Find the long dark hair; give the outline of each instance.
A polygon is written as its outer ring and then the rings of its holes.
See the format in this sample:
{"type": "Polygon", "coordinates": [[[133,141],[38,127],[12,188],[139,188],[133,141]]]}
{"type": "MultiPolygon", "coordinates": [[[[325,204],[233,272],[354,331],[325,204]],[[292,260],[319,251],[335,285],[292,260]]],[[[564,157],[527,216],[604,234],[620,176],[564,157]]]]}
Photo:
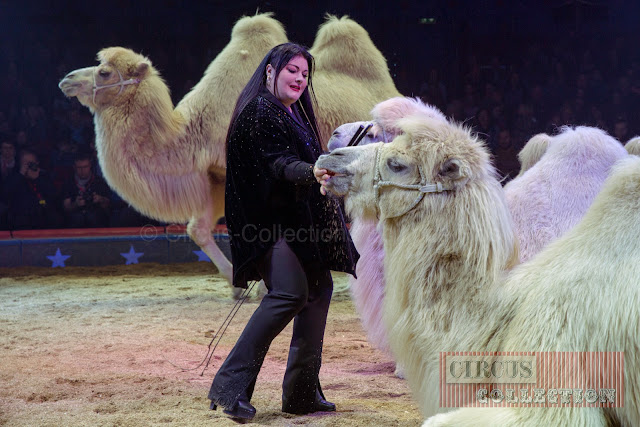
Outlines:
{"type": "Polygon", "coordinates": [[[304,91],[301,95],[297,102],[303,111],[313,130],[320,144],[317,122],[313,108],[317,103],[312,84],[312,79],[314,64],[314,58],[305,47],[298,44],[289,42],[275,46],[267,53],[242,91],[239,96],[232,114],[230,124],[227,135],[227,143],[235,125],[236,119],[249,102],[265,89],[266,91],[266,68],[268,64],[271,64],[275,71],[274,76],[274,83],[281,71],[292,58],[299,55],[303,57],[307,60],[309,68],[308,77],[308,84],[304,91]]]}

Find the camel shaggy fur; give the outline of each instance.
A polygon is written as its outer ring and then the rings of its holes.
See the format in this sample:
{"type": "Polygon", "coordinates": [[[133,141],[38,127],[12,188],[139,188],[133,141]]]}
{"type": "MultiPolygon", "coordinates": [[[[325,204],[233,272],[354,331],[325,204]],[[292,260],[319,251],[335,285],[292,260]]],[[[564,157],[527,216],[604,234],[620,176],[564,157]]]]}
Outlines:
{"type": "Polygon", "coordinates": [[[355,121],[367,116],[374,105],[389,98],[400,95],[391,77],[385,58],[372,42],[366,30],[361,26],[346,16],[339,18],[327,14],[326,22],[319,28],[310,51],[316,60],[313,81],[318,104],[316,114],[319,120],[320,137],[324,148],[334,129],[341,124],[355,121]]]}
{"type": "Polygon", "coordinates": [[[273,46],[288,41],[283,26],[268,14],[240,18],[233,28],[230,42],[210,64],[201,80],[174,108],[166,85],[148,58],[121,47],[105,48],[98,55],[99,65],[72,71],[58,84],[66,96],[75,97],[94,113],[97,155],[107,182],[128,202],[145,215],[166,222],[188,223],[188,233],[210,258],[225,278],[231,284],[232,267],[211,236],[211,229],[224,214],[225,149],[224,143],[233,105],[229,100],[236,98],[267,51],[273,46]]]}
{"type": "MultiPolygon", "coordinates": [[[[384,249],[381,236],[377,228],[377,221],[366,220],[356,216],[352,218],[350,232],[355,245],[361,256],[357,266],[357,279],[349,278],[349,289],[364,330],[367,334],[369,342],[381,351],[390,352],[387,335],[382,319],[382,308],[384,293],[384,271],[383,267],[384,249]]],[[[398,120],[411,115],[421,115],[446,121],[445,116],[436,108],[422,102],[419,98],[394,97],[375,105],[371,112],[372,121],[341,124],[333,133],[328,144],[330,150],[346,146],[360,125],[373,124],[358,145],[365,145],[381,141],[390,142],[402,131],[397,125],[398,120]]],[[[402,366],[397,366],[395,374],[400,377],[404,376],[402,366]]]]}
{"type": "Polygon", "coordinates": [[[468,129],[453,123],[413,116],[398,123],[404,132],[391,143],[342,148],[320,158],[316,165],[331,172],[326,189],[344,198],[349,213],[371,219],[378,215],[383,227],[385,282],[384,317],[394,355],[404,366],[410,387],[425,417],[444,409],[439,408],[439,352],[448,351],[606,351],[625,352],[625,400],[623,408],[501,409],[463,409],[435,417],[427,425],[607,425],[607,420],[624,425],[640,425],[640,354],[640,289],[636,283],[640,273],[640,173],[640,158],[622,160],[581,222],[531,260],[510,270],[517,262],[516,237],[506,199],[485,145],[468,129]]]}
{"type": "Polygon", "coordinates": [[[640,136],[635,136],[637,137],[632,138],[625,144],[625,148],[629,154],[636,155],[640,156],[640,136]]]}
{"type": "MultiPolygon", "coordinates": [[[[548,144],[547,152],[530,169],[505,185],[504,189],[519,241],[521,261],[526,261],[531,258],[549,243],[577,224],[589,207],[600,190],[614,163],[628,155],[624,148],[617,140],[598,128],[581,126],[576,128],[564,127],[559,134],[551,138],[545,135],[542,139],[548,144]]],[[[540,137],[536,135],[528,144],[540,137]]]]}
{"type": "Polygon", "coordinates": [[[518,159],[521,166],[519,173],[516,178],[522,175],[541,159],[546,151],[549,142],[551,138],[547,133],[539,133],[530,138],[528,141],[518,154],[518,159]]]}

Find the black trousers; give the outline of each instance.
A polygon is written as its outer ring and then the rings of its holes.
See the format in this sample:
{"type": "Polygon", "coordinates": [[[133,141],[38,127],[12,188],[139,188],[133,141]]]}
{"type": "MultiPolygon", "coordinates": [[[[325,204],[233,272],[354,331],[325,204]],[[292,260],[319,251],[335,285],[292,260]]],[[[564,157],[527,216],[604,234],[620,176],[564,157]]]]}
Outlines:
{"type": "Polygon", "coordinates": [[[279,240],[258,264],[258,269],[268,289],[268,294],[264,296],[229,355],[218,371],[213,381],[208,397],[219,405],[229,409],[239,399],[250,401],[258,374],[270,345],[274,338],[294,319],[293,332],[283,384],[282,411],[311,412],[318,393],[322,396],[318,379],[326,320],[333,289],[333,283],[329,270],[302,265],[298,258],[284,240],[279,240]]]}

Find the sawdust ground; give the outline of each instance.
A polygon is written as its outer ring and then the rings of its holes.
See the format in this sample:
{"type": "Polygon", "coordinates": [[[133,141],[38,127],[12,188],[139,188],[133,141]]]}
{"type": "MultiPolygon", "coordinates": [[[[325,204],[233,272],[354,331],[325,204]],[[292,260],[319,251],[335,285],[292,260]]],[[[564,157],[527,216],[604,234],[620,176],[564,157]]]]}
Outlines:
{"type": "MultiPolygon", "coordinates": [[[[0,269],[0,425],[23,426],[140,426],[163,425],[199,426],[210,425],[236,425],[219,411],[208,411],[207,392],[213,376],[259,302],[255,295],[243,305],[219,345],[209,367],[204,372],[201,365],[211,340],[206,333],[220,326],[234,304],[229,288],[209,263],[147,264],[102,267],[32,268],[0,269]]],[[[296,416],[280,412],[281,385],[291,332],[290,326],[273,342],[258,380],[252,403],[258,411],[253,423],[262,425],[367,426],[420,426],[421,419],[405,381],[393,377],[394,365],[389,357],[369,345],[346,289],[347,275],[335,273],[336,292],[332,301],[326,333],[321,378],[326,397],[337,404],[338,412],[296,416]]]]}

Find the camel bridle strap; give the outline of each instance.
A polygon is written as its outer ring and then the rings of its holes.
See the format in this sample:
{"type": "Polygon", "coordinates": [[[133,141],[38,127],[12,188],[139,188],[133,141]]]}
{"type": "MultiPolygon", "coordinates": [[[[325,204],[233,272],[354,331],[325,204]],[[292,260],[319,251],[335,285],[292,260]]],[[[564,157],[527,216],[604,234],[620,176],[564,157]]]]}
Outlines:
{"type": "MultiPolygon", "coordinates": [[[[366,135],[369,130],[376,124],[375,121],[367,123],[363,125],[360,125],[347,145],[348,146],[357,146],[366,135]]],[[[383,137],[382,142],[388,142],[387,135],[385,129],[381,126],[379,126],[383,137]]]]}
{"type": "Polygon", "coordinates": [[[392,216],[386,216],[384,219],[401,217],[415,208],[422,200],[427,193],[440,193],[446,191],[452,191],[454,187],[445,185],[439,182],[433,183],[428,183],[424,177],[421,167],[417,166],[420,177],[420,184],[403,184],[390,181],[383,181],[381,175],[381,165],[380,150],[385,142],[380,142],[376,148],[374,179],[373,184],[377,214],[380,218],[380,190],[384,187],[394,187],[399,189],[417,191],[419,194],[410,206],[400,213],[392,216]]]}
{"type": "Polygon", "coordinates": [[[120,88],[118,94],[119,96],[126,85],[138,84],[140,83],[140,79],[135,78],[124,80],[119,70],[117,68],[116,70],[119,76],[119,81],[115,83],[99,86],[96,83],[95,77],[95,73],[93,73],[93,102],[95,105],[95,98],[96,94],[99,90],[119,86],[120,88]]]}

